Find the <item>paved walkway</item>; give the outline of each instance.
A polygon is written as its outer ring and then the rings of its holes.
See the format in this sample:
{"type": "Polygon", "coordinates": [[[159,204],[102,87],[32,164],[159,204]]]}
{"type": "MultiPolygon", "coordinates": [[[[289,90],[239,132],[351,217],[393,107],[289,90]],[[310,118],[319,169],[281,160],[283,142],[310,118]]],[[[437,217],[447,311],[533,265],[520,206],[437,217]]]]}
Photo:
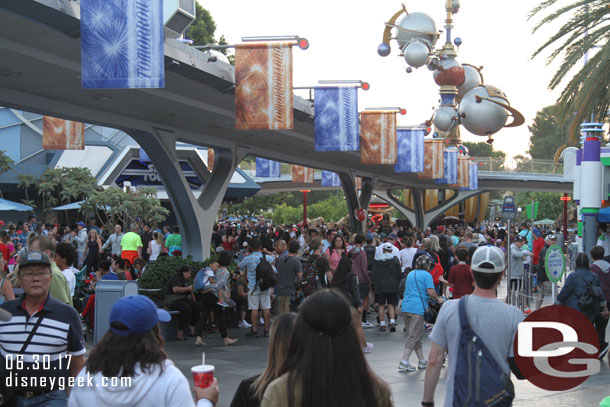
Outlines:
{"type": "MultiPolygon", "coordinates": [[[[268,338],[244,338],[245,329],[231,329],[229,335],[240,339],[236,345],[227,347],[223,346],[219,334],[209,334],[204,340],[208,345],[203,348],[194,348],[194,339],[185,342],[169,341],[166,346],[170,357],[189,379],[192,383],[190,367],[199,363],[201,351],[205,350],[208,363],[216,365],[216,375],[220,384],[221,394],[218,406],[228,406],[241,379],[260,373],[265,368],[268,338]]],[[[418,407],[422,398],[425,370],[407,373],[397,371],[397,365],[401,358],[406,335],[403,331],[404,325],[399,317],[399,326],[396,332],[380,332],[375,328],[365,330],[368,341],[374,343],[376,349],[366,356],[374,371],[391,386],[396,407],[418,407]]],[[[610,396],[610,369],[604,361],[600,373],[573,390],[564,392],[550,392],[539,389],[526,381],[519,381],[513,377],[516,393],[515,407],[525,406],[529,407],[550,406],[598,406],[603,397],[610,396]]],[[[437,406],[443,405],[447,371],[443,369],[436,393],[437,406]]],[[[427,332],[423,339],[424,355],[428,355],[430,344],[427,332]]],[[[499,293],[505,295],[504,283],[500,288],[499,293]]],[[[370,322],[375,322],[373,317],[370,322]]]]}

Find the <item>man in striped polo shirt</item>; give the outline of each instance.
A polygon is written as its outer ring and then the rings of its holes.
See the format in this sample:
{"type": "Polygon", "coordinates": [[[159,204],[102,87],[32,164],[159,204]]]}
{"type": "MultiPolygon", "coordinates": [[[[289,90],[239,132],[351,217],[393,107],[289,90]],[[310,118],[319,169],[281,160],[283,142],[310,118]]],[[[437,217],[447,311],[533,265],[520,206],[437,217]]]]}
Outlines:
{"type": "Polygon", "coordinates": [[[66,406],[67,392],[71,377],[75,377],[84,365],[84,356],[85,350],[81,324],[77,313],[73,308],[54,299],[49,293],[52,276],[50,258],[43,252],[31,251],[22,257],[19,266],[19,277],[24,293],[20,298],[0,305],[0,307],[14,315],[10,321],[0,323],[0,376],[4,381],[0,387],[12,389],[16,395],[15,406],[49,407],[66,406]]]}

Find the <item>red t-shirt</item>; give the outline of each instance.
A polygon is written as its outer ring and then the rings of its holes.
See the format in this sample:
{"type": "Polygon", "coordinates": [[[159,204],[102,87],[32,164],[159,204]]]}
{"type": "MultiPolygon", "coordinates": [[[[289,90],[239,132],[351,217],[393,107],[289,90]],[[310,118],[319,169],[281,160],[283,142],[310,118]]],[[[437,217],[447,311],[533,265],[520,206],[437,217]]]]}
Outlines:
{"type": "Polygon", "coordinates": [[[541,249],[545,247],[545,242],[543,238],[542,237],[538,237],[533,243],[533,262],[534,266],[539,264],[541,249]]]}
{"type": "Polygon", "coordinates": [[[470,266],[467,264],[459,264],[451,267],[448,280],[449,284],[453,285],[453,299],[458,299],[464,296],[472,293],[474,289],[473,285],[474,279],[471,270],[470,266]]]}
{"type": "Polygon", "coordinates": [[[10,259],[10,252],[8,246],[2,243],[0,243],[0,252],[2,252],[3,257],[5,265],[4,268],[5,273],[8,269],[8,263],[10,259]]]}

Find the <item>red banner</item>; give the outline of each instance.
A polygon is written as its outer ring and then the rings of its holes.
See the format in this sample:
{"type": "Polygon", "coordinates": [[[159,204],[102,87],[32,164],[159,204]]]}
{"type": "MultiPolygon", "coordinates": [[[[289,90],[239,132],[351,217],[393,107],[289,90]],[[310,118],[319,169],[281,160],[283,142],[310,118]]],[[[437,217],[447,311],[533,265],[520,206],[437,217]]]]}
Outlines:
{"type": "Polygon", "coordinates": [[[208,161],[207,165],[208,171],[212,172],[214,167],[215,161],[215,156],[214,149],[210,148],[208,148],[208,161]]]}
{"type": "Polygon", "coordinates": [[[236,129],[293,129],[292,51],[292,43],[258,43],[256,44],[237,44],[235,52],[235,105],[236,129]]]}
{"type": "Polygon", "coordinates": [[[83,123],[56,118],[47,116],[43,116],[43,141],[42,145],[43,149],[54,150],[84,150],[85,134],[85,128],[83,123]]]}
{"type": "Polygon", "coordinates": [[[444,178],[444,148],[445,144],[443,140],[433,139],[426,139],[424,142],[424,172],[419,174],[419,178],[432,179],[444,178]]]}
{"type": "Polygon", "coordinates": [[[396,112],[374,111],[361,112],[361,164],[396,164],[396,112]]]}
{"type": "Polygon", "coordinates": [[[292,183],[313,183],[314,179],[314,168],[305,167],[294,165],[292,165],[292,183]]]}

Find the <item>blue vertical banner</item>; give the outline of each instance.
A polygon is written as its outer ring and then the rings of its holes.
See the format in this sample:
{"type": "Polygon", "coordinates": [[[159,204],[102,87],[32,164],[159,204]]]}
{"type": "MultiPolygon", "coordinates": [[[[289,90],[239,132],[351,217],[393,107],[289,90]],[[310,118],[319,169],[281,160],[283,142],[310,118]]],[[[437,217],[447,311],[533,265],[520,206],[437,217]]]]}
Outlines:
{"type": "Polygon", "coordinates": [[[449,150],[444,152],[444,177],[439,179],[434,180],[439,184],[451,184],[449,185],[457,184],[458,180],[458,153],[457,149],[453,150],[449,150]]]}
{"type": "Polygon", "coordinates": [[[81,0],[81,69],[82,87],[86,89],[115,88],[164,88],[164,37],[162,0],[81,0]]]}
{"type": "Polygon", "coordinates": [[[341,184],[340,179],[338,174],[334,172],[322,170],[322,176],[321,185],[327,187],[337,187],[341,186],[341,184]]]}
{"type": "Polygon", "coordinates": [[[397,158],[395,168],[395,172],[400,173],[418,173],[424,171],[424,142],[425,130],[420,128],[397,128],[397,158]]]}
{"type": "Polygon", "coordinates": [[[315,146],[316,151],[359,151],[360,147],[359,142],[358,102],[357,98],[358,92],[357,87],[315,87],[314,114],[315,146]]]}
{"type": "Polygon", "coordinates": [[[478,190],[478,170],[479,164],[477,163],[472,163],[471,161],[469,169],[469,186],[468,190],[475,191],[473,190],[478,190]]]}
{"type": "Polygon", "coordinates": [[[256,177],[267,178],[279,178],[281,175],[281,164],[280,162],[262,158],[256,157],[256,177]]]}

